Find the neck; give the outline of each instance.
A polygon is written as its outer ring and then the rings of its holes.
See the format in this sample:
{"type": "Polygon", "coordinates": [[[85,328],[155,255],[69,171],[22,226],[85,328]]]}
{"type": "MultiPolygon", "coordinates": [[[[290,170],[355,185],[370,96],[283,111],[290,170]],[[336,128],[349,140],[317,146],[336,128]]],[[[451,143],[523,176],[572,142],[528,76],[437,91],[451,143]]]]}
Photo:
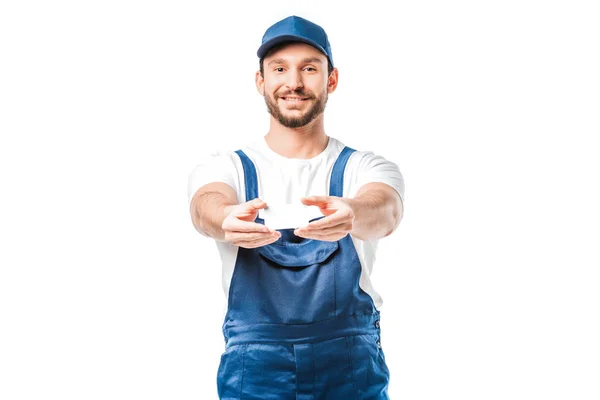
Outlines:
{"type": "Polygon", "coordinates": [[[322,114],[308,124],[302,127],[296,128],[289,128],[282,125],[271,116],[270,128],[265,137],[267,145],[275,152],[285,157],[290,158],[310,159],[324,151],[328,144],[329,137],[325,134],[322,114]]]}

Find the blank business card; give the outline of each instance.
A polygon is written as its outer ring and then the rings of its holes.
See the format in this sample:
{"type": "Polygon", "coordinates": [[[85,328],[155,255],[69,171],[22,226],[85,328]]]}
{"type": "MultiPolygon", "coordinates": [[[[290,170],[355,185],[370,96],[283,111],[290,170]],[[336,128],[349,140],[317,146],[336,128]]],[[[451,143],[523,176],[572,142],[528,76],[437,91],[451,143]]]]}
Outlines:
{"type": "Polygon", "coordinates": [[[301,203],[295,204],[269,204],[265,209],[259,209],[259,217],[263,219],[266,226],[272,229],[293,229],[307,225],[310,220],[323,215],[317,206],[307,206],[301,203]]]}

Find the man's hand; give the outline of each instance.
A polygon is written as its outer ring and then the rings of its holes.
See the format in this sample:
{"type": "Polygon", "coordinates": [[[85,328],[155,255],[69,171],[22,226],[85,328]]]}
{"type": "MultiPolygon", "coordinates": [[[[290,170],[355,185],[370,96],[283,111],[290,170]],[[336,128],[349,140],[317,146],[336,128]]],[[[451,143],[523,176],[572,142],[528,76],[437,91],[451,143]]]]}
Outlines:
{"type": "Polygon", "coordinates": [[[277,241],[281,235],[278,231],[270,229],[264,225],[260,224],[254,222],[258,214],[259,209],[266,208],[266,203],[257,198],[256,199],[243,203],[237,205],[227,206],[224,211],[227,215],[225,218],[221,227],[224,232],[224,241],[229,242],[235,245],[246,248],[254,248],[266,245],[277,241]]]}
{"type": "Polygon", "coordinates": [[[350,205],[344,198],[333,196],[310,196],[312,197],[302,198],[301,202],[306,205],[313,205],[318,206],[320,210],[326,217],[312,222],[306,226],[297,229],[293,232],[297,236],[325,241],[336,241],[346,236],[353,228],[355,215],[350,205]]]}

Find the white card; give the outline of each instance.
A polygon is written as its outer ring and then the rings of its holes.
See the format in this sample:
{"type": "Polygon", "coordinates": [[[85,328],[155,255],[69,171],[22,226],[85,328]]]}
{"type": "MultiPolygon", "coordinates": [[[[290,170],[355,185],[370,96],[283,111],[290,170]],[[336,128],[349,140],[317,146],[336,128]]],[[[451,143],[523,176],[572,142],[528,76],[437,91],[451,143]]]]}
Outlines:
{"type": "Polygon", "coordinates": [[[295,204],[272,204],[268,203],[267,208],[259,210],[259,217],[263,219],[266,226],[272,229],[294,229],[300,227],[306,226],[310,220],[323,215],[317,206],[307,206],[301,203],[295,204]]]}

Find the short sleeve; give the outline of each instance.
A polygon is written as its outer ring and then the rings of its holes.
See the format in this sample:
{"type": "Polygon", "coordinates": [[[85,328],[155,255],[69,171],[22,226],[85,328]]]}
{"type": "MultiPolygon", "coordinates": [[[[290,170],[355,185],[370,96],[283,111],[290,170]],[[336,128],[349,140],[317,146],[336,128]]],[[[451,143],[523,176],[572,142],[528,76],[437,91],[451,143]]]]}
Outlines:
{"type": "Polygon", "coordinates": [[[188,180],[188,203],[190,203],[197,190],[207,184],[215,182],[222,182],[231,186],[236,192],[239,200],[238,175],[236,166],[232,158],[232,154],[226,153],[218,153],[206,156],[196,166],[189,175],[188,180]]]}
{"type": "Polygon", "coordinates": [[[387,184],[394,188],[398,193],[404,204],[404,179],[397,165],[393,162],[388,160],[383,157],[372,152],[356,152],[358,157],[350,197],[354,197],[362,185],[372,182],[379,182],[387,184]]]}

